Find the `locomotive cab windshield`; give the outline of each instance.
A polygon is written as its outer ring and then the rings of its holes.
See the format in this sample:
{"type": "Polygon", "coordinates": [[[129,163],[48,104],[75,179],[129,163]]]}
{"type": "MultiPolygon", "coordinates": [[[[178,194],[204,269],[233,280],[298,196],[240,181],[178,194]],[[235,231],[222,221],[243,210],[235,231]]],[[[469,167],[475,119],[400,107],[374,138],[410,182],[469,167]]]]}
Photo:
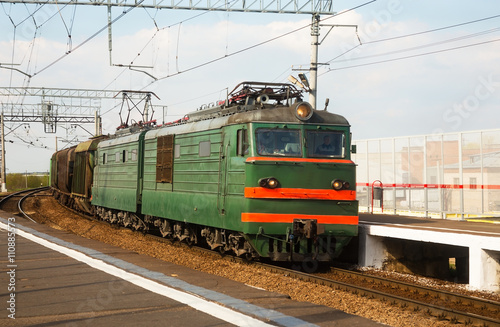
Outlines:
{"type": "Polygon", "coordinates": [[[302,155],[301,132],[300,130],[260,128],[256,130],[257,154],[262,155],[286,156],[301,157],[302,155]]]}
{"type": "Polygon", "coordinates": [[[255,130],[256,148],[256,154],[264,156],[303,157],[304,140],[303,135],[305,131],[305,144],[307,157],[316,158],[345,158],[345,134],[341,131],[328,131],[306,130],[283,128],[259,128],[255,130]]]}
{"type": "Polygon", "coordinates": [[[306,135],[308,144],[307,157],[328,157],[343,158],[345,155],[345,133],[338,131],[307,131],[306,135]]]}

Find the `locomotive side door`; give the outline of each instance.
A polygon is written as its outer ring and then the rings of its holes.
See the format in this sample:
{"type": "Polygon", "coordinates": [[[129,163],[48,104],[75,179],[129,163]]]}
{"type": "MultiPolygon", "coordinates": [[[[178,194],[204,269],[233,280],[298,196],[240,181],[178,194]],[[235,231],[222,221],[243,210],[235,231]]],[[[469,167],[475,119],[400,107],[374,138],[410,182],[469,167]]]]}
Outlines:
{"type": "Polygon", "coordinates": [[[227,183],[227,174],[228,164],[230,152],[230,137],[226,136],[224,130],[222,130],[221,135],[221,142],[219,152],[219,169],[218,184],[217,207],[220,215],[224,215],[226,209],[227,183]]]}

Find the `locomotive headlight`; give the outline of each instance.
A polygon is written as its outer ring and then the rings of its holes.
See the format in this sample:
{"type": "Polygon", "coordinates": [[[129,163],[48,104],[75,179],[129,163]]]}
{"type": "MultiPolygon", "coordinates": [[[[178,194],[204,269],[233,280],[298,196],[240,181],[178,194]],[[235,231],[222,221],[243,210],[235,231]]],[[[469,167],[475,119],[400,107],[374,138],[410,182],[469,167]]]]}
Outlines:
{"type": "Polygon", "coordinates": [[[277,179],[273,178],[269,178],[267,183],[269,188],[273,189],[277,187],[279,183],[278,183],[277,179]]]}
{"type": "Polygon", "coordinates": [[[337,179],[335,180],[333,180],[331,184],[333,189],[338,190],[344,189],[348,189],[350,185],[349,182],[344,181],[337,179]]]}
{"type": "Polygon", "coordinates": [[[313,110],[312,105],[306,102],[301,102],[295,105],[295,115],[298,119],[302,121],[306,121],[310,119],[313,114],[313,110]]]}
{"type": "Polygon", "coordinates": [[[271,178],[261,178],[258,183],[259,183],[259,186],[267,188],[274,189],[278,187],[279,185],[279,183],[277,179],[273,177],[269,177],[271,178]]]}

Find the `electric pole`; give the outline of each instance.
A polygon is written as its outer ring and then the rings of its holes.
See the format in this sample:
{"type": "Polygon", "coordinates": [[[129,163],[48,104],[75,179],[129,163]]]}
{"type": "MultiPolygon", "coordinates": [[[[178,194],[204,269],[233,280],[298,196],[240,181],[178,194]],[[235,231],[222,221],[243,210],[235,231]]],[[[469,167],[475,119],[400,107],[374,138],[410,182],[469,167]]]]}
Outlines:
{"type": "Polygon", "coordinates": [[[315,110],[316,108],[317,84],[318,58],[319,36],[320,35],[319,31],[320,27],[319,23],[320,21],[320,14],[312,14],[311,35],[311,52],[310,75],[309,98],[309,102],[315,110]]]}
{"type": "Polygon", "coordinates": [[[4,115],[2,111],[0,119],[1,128],[1,181],[1,192],[7,192],[6,183],[6,173],[5,152],[5,143],[4,122],[4,115]]]}

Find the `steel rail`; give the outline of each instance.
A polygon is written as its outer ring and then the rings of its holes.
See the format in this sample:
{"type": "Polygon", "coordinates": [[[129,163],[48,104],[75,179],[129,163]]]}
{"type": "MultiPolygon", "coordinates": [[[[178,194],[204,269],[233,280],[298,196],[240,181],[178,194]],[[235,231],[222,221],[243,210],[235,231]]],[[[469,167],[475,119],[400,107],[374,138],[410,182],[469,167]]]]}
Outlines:
{"type": "Polygon", "coordinates": [[[394,287],[395,283],[397,283],[396,287],[409,292],[424,294],[428,295],[430,297],[439,298],[445,301],[450,301],[464,305],[467,305],[485,309],[494,312],[500,313],[500,303],[495,301],[468,296],[443,290],[438,290],[427,286],[417,285],[402,281],[397,281],[389,280],[385,278],[337,268],[332,268],[332,272],[336,274],[348,277],[353,277],[364,280],[367,282],[376,283],[387,286],[394,287]]]}
{"type": "Polygon", "coordinates": [[[21,214],[26,218],[30,220],[35,223],[38,223],[33,219],[22,209],[22,205],[25,200],[29,197],[36,193],[49,189],[49,186],[45,186],[47,187],[42,187],[29,190],[25,190],[24,193],[29,192],[29,193],[22,197],[18,202],[18,209],[21,214]]]}
{"type": "Polygon", "coordinates": [[[0,207],[4,204],[11,198],[19,195],[26,192],[26,190],[22,191],[11,193],[5,196],[1,199],[0,200],[0,207]]]}
{"type": "Polygon", "coordinates": [[[33,191],[33,193],[40,192],[38,191],[44,190],[49,188],[47,185],[46,187],[42,187],[31,189],[24,190],[12,193],[5,196],[1,199],[0,200],[0,207],[7,202],[10,198],[21,195],[22,194],[28,192],[33,191]]]}
{"type": "MultiPolygon", "coordinates": [[[[471,313],[456,310],[399,296],[384,292],[355,285],[329,279],[283,268],[262,264],[271,271],[278,273],[284,273],[288,276],[302,280],[311,282],[350,292],[361,296],[387,301],[393,304],[398,304],[403,308],[407,307],[417,311],[424,311],[436,317],[444,319],[448,319],[453,322],[461,322],[467,324],[477,324],[483,326],[500,326],[500,320],[471,313]]],[[[396,285],[400,282],[387,279],[387,284],[396,285]]],[[[494,302],[492,301],[485,300],[489,302],[494,302]]]]}

